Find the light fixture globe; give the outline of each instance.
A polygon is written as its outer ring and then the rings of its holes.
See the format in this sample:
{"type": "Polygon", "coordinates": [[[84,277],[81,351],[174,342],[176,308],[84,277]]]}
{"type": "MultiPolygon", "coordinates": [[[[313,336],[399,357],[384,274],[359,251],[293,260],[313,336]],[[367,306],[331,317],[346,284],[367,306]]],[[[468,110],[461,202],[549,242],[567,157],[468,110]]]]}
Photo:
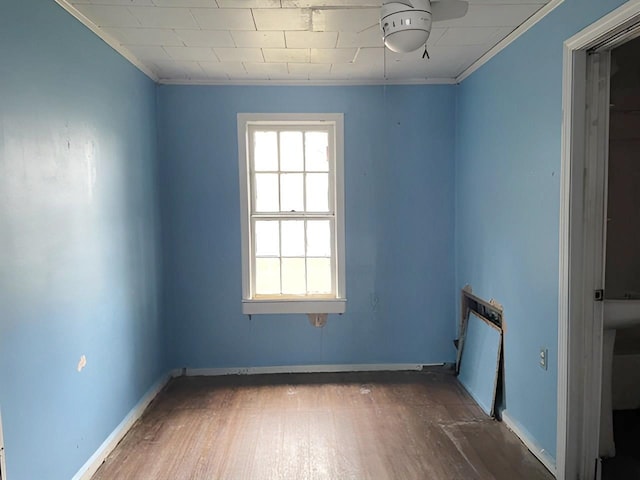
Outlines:
{"type": "Polygon", "coordinates": [[[413,0],[407,4],[396,2],[383,4],[381,11],[380,25],[383,32],[383,38],[385,46],[394,52],[403,53],[408,53],[416,50],[425,45],[430,33],[432,21],[430,10],[430,2],[427,0],[413,0]]]}

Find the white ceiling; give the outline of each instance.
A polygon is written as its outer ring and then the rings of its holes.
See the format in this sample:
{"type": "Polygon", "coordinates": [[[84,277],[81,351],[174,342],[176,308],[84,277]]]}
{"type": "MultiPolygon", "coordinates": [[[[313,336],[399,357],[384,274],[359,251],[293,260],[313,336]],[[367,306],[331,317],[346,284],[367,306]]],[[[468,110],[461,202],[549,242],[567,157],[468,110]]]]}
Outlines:
{"type": "Polygon", "coordinates": [[[428,43],[429,59],[422,59],[423,49],[407,54],[396,54],[384,48],[378,22],[381,0],[56,0],[145,72],[163,83],[395,83],[452,82],[531,16],[551,0],[469,0],[469,11],[464,18],[434,23],[428,43]]]}

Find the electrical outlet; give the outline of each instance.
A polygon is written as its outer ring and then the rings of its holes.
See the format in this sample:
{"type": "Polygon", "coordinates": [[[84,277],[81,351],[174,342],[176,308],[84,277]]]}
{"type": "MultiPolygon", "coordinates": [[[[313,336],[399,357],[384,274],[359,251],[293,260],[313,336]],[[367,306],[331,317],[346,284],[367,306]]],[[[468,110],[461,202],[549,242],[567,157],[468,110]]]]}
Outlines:
{"type": "Polygon", "coordinates": [[[539,359],[539,364],[542,369],[547,370],[548,366],[548,349],[543,347],[540,348],[539,359]]]}

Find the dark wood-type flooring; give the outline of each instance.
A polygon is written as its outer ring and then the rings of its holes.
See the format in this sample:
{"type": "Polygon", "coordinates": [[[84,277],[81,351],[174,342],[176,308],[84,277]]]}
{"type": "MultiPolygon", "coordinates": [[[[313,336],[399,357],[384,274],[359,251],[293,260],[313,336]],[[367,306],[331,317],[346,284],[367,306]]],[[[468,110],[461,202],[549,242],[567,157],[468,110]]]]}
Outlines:
{"type": "Polygon", "coordinates": [[[212,377],[179,377],[170,382],[96,473],[92,480],[269,479],[370,479],[374,480],[397,479],[471,480],[476,479],[519,480],[549,480],[553,478],[514,435],[501,423],[488,418],[465,392],[452,374],[440,369],[421,372],[397,372],[265,375],[212,377]]]}

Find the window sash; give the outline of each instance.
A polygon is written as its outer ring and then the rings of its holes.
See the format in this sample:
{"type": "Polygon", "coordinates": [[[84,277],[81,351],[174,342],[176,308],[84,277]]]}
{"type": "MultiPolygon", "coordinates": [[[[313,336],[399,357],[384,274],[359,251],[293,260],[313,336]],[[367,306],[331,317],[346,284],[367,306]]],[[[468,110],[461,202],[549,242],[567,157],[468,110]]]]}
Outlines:
{"type": "Polygon", "coordinates": [[[261,124],[249,124],[247,131],[249,183],[251,193],[250,210],[250,245],[251,269],[250,282],[251,298],[262,299],[336,298],[338,279],[336,251],[337,253],[335,221],[336,192],[335,185],[335,126],[326,124],[292,125],[273,125],[261,124]],[[304,228],[304,255],[292,257],[282,255],[282,221],[297,220],[303,221],[306,228],[308,220],[328,220],[330,227],[330,255],[326,257],[315,257],[307,255],[307,230],[304,228]],[[257,277],[257,258],[277,258],[280,263],[280,293],[268,294],[258,294],[256,285],[257,277]],[[325,132],[328,138],[327,155],[328,171],[307,170],[306,147],[306,132],[325,132]],[[310,258],[328,258],[330,262],[331,287],[329,292],[320,294],[308,293],[307,262],[310,258]],[[257,170],[255,163],[255,136],[257,132],[276,132],[276,155],[278,168],[270,170],[257,170]],[[277,174],[278,184],[278,206],[281,210],[267,211],[256,211],[257,197],[256,174],[277,174]],[[265,256],[257,254],[255,221],[279,221],[279,255],[265,256]],[[328,177],[328,211],[307,211],[307,174],[326,173],[328,177]],[[297,170],[283,170],[281,163],[281,136],[282,132],[300,132],[302,136],[302,168],[297,170]],[[287,258],[304,258],[305,270],[305,294],[283,294],[283,261],[287,258]],[[281,198],[282,190],[280,178],[283,175],[297,173],[302,175],[302,195],[303,209],[299,211],[290,211],[282,210],[281,198]]]}
{"type": "Polygon", "coordinates": [[[251,270],[253,273],[251,276],[251,286],[252,298],[261,299],[290,298],[336,298],[337,294],[338,277],[337,264],[337,247],[335,223],[335,218],[332,216],[322,216],[316,215],[312,216],[300,215],[294,216],[260,216],[251,218],[251,270]],[[306,285],[306,260],[316,258],[328,258],[330,261],[331,283],[331,288],[329,292],[325,293],[320,293],[290,294],[282,293],[282,267],[280,267],[280,287],[281,293],[277,294],[258,294],[256,288],[257,268],[256,264],[258,258],[271,258],[280,260],[280,265],[282,265],[282,259],[297,258],[305,260],[305,287],[306,285]],[[306,220],[319,220],[329,220],[330,230],[330,256],[307,255],[307,232],[305,228],[304,233],[304,255],[296,255],[290,256],[282,254],[282,232],[281,221],[296,220],[305,221],[306,228],[306,220]],[[279,222],[279,255],[258,255],[256,251],[257,246],[255,236],[256,232],[255,221],[267,220],[279,222]]]}
{"type": "Polygon", "coordinates": [[[336,163],[335,152],[336,148],[335,137],[335,125],[329,125],[325,124],[293,125],[278,125],[258,123],[252,123],[248,125],[247,138],[249,156],[248,159],[249,181],[251,193],[250,210],[250,215],[283,215],[304,213],[308,214],[315,213],[326,215],[335,215],[336,203],[336,163]],[[256,211],[257,198],[256,179],[256,174],[271,174],[278,175],[279,200],[278,204],[281,208],[281,188],[280,179],[283,174],[293,174],[297,173],[303,174],[303,202],[306,208],[306,194],[307,182],[307,174],[328,173],[328,211],[308,211],[305,207],[302,211],[290,212],[284,210],[262,211],[256,211]],[[256,171],[255,164],[255,147],[254,134],[261,131],[276,132],[277,142],[277,152],[278,170],[264,170],[256,171]],[[280,163],[281,152],[280,143],[280,136],[281,132],[302,132],[303,136],[302,150],[303,154],[303,170],[281,170],[280,163]],[[306,132],[325,132],[328,136],[327,156],[328,164],[328,171],[306,170],[305,136],[306,132]]]}

